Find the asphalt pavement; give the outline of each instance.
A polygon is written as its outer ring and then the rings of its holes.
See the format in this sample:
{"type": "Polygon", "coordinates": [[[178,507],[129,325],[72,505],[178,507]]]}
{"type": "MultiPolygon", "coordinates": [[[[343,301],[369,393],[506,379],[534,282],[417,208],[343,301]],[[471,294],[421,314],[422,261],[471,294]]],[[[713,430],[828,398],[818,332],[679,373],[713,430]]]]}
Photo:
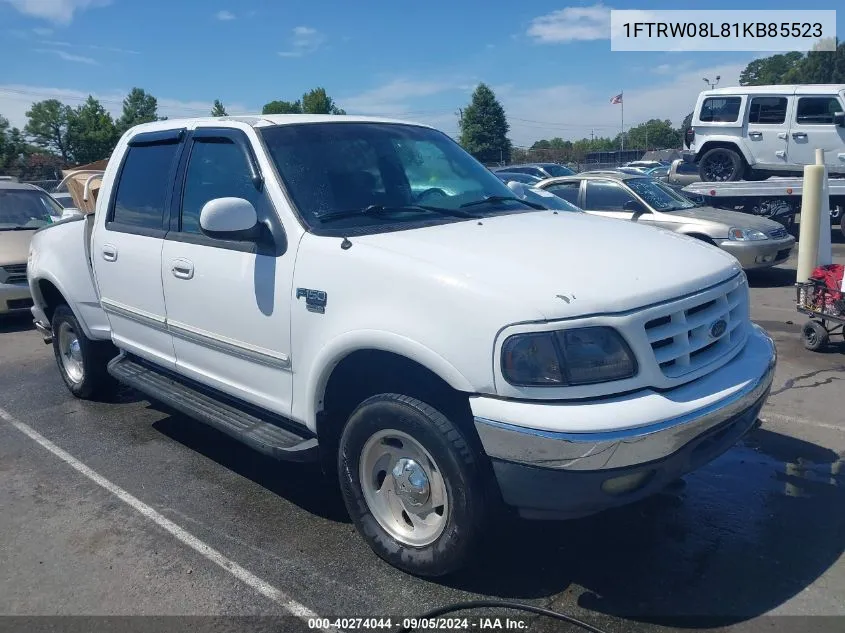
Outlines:
{"type": "MultiPolygon", "coordinates": [[[[837,625],[845,627],[845,343],[816,354],[803,349],[799,332],[805,318],[794,311],[794,257],[784,265],[752,276],[752,317],[775,337],[780,359],[773,392],[762,414],[765,423],[722,457],[656,497],[585,519],[566,522],[501,521],[491,524],[479,564],[453,577],[431,581],[411,577],[380,561],[356,534],[333,482],[327,482],[315,466],[277,463],[231,441],[215,431],[122,388],[111,403],[74,400],[61,381],[51,352],[25,318],[0,320],[0,614],[7,616],[286,616],[292,613],[329,617],[412,616],[453,602],[489,598],[514,600],[569,613],[611,632],[713,627],[739,631],[808,630],[812,622],[829,631],[828,621],[775,616],[842,616],[837,625]]],[[[525,615],[532,630],[566,630],[561,623],[525,615]]],[[[0,630],[24,624],[33,631],[33,621],[0,617],[0,630]]],[[[835,260],[845,264],[845,245],[836,236],[835,260]]]]}

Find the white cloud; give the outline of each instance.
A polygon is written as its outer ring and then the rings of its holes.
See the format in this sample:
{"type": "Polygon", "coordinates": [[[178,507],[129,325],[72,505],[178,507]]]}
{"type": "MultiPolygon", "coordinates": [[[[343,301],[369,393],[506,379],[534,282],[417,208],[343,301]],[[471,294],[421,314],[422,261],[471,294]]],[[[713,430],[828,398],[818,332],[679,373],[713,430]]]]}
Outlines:
{"type": "Polygon", "coordinates": [[[291,39],[289,49],[278,53],[281,57],[301,57],[307,54],[312,53],[319,49],[325,41],[325,35],[313,28],[305,26],[297,26],[292,30],[293,35],[291,39]]]}
{"type": "Polygon", "coordinates": [[[533,19],[527,31],[527,35],[536,41],[542,43],[557,43],[581,40],[589,40],[608,39],[610,35],[610,8],[600,3],[591,6],[581,7],[567,7],[533,19]]]}
{"type": "Polygon", "coordinates": [[[693,108],[698,94],[704,87],[701,77],[721,75],[721,86],[738,85],[738,78],[746,62],[696,68],[682,73],[671,73],[659,78],[656,84],[645,86],[635,85],[598,92],[588,84],[555,85],[537,89],[521,89],[513,85],[497,86],[492,87],[506,111],[510,127],[510,137],[517,146],[529,146],[538,139],[558,136],[565,139],[576,139],[589,137],[592,130],[596,136],[615,137],[620,131],[621,106],[609,104],[610,98],[624,88],[625,129],[653,118],[669,119],[676,127],[693,108]]]}
{"type": "MultiPolygon", "coordinates": [[[[113,89],[102,91],[89,91],[74,89],[23,85],[23,84],[0,84],[0,112],[10,121],[11,125],[22,129],[26,123],[26,112],[34,102],[50,99],[56,99],[74,108],[87,100],[89,94],[100,101],[104,108],[116,118],[121,114],[123,100],[128,92],[128,89],[113,89]]],[[[212,101],[192,100],[188,101],[165,97],[158,97],[157,95],[159,115],[174,118],[209,116],[212,106],[212,101]]],[[[243,104],[225,102],[226,108],[231,115],[255,112],[255,108],[249,109],[243,104]]]]}
{"type": "Polygon", "coordinates": [[[35,49],[36,52],[47,53],[51,53],[57,56],[62,60],[93,65],[99,65],[97,61],[91,58],[83,56],[72,54],[62,50],[50,49],[35,49]]]}
{"type": "Polygon", "coordinates": [[[65,25],[69,24],[73,19],[75,12],[108,5],[111,0],[0,0],[10,4],[21,13],[33,17],[47,20],[58,24],[65,25]]]}
{"type": "Polygon", "coordinates": [[[103,51],[120,53],[136,55],[141,55],[140,51],[133,50],[114,47],[94,45],[88,45],[87,48],[94,50],[101,50],[103,51]]]}
{"type": "Polygon", "coordinates": [[[235,20],[236,16],[231,12],[227,10],[219,10],[215,15],[216,20],[225,21],[235,20]]]}
{"type": "Polygon", "coordinates": [[[43,45],[55,47],[70,47],[73,45],[67,42],[61,41],[45,40],[38,42],[43,45]]]}
{"type": "Polygon", "coordinates": [[[32,30],[35,34],[42,37],[48,37],[53,34],[53,29],[40,27],[32,28],[32,30]]]}

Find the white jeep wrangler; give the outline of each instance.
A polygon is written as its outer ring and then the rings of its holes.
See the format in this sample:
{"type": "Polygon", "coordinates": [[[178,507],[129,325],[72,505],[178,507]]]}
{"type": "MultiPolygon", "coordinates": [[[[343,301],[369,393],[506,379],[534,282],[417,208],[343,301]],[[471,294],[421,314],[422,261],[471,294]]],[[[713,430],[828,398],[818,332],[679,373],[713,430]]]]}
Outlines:
{"type": "Polygon", "coordinates": [[[699,165],[700,176],[703,181],[728,181],[761,179],[773,175],[790,176],[802,174],[804,165],[813,163],[816,148],[824,149],[829,173],[845,175],[845,85],[796,85],[728,87],[700,92],[685,142],[691,151],[686,155],[699,165]]]}

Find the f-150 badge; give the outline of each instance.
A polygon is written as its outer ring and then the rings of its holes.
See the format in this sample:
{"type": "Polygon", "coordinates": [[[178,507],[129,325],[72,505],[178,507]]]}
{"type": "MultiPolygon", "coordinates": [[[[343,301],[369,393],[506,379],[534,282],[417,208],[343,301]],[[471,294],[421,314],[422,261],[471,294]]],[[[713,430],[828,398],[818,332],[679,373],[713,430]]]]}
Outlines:
{"type": "Polygon", "coordinates": [[[327,303],[327,295],[326,291],[303,288],[297,288],[296,293],[296,298],[299,299],[305,296],[306,302],[306,307],[309,311],[322,314],[325,313],[325,307],[327,303]]]}

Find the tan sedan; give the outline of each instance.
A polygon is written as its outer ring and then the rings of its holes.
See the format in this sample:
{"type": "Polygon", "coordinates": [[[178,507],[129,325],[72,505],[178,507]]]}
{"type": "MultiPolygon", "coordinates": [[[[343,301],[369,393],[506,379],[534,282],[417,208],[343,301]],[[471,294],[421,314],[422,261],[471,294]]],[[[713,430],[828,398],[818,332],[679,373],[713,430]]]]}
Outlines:
{"type": "Polygon", "coordinates": [[[37,229],[56,220],[62,213],[62,207],[43,190],[33,185],[4,181],[0,181],[0,315],[7,313],[28,312],[32,304],[26,273],[29,245],[32,236],[37,229]]]}
{"type": "Polygon", "coordinates": [[[796,241],[781,224],[770,219],[738,212],[697,205],[665,184],[645,176],[621,173],[615,174],[605,172],[594,174],[586,173],[574,176],[546,179],[533,186],[551,192],[592,214],[651,225],[689,236],[714,245],[736,257],[744,269],[769,267],[787,260],[796,241]]]}

